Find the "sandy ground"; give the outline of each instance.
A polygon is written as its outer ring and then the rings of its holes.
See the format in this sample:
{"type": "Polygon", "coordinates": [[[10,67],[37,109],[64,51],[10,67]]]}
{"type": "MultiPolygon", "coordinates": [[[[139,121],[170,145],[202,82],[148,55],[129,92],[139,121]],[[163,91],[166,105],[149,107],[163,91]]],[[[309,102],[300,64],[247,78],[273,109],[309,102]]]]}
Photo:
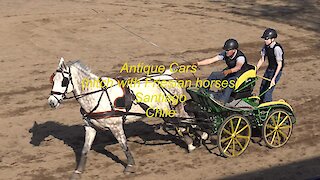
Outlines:
{"type": "MultiPolygon", "coordinates": [[[[188,61],[210,57],[218,53],[227,37],[235,37],[240,43],[240,49],[246,53],[250,63],[256,64],[263,41],[259,38],[266,27],[274,27],[279,33],[278,40],[285,49],[286,66],[282,77],[274,93],[274,99],[284,98],[294,107],[298,121],[294,129],[293,134],[287,145],[278,149],[270,149],[256,143],[251,143],[242,157],[225,159],[217,155],[218,149],[213,149],[211,154],[204,146],[191,153],[187,153],[184,144],[155,129],[152,125],[162,121],[158,119],[148,119],[125,126],[129,144],[137,165],[137,173],[127,176],[122,173],[125,163],[125,156],[110,132],[99,132],[89,156],[83,179],[239,179],[305,179],[320,177],[320,150],[319,116],[320,102],[319,98],[320,76],[317,72],[320,67],[319,58],[319,2],[315,0],[301,1],[297,0],[264,2],[260,0],[250,1],[195,1],[187,0],[175,2],[171,1],[145,1],[61,0],[52,1],[38,0],[0,0],[0,75],[1,80],[0,93],[0,115],[1,119],[0,134],[0,179],[35,179],[67,179],[75,168],[77,156],[81,150],[84,139],[84,132],[78,104],[74,101],[66,102],[58,110],[51,110],[46,103],[51,88],[48,79],[57,66],[59,58],[63,56],[67,60],[80,59],[97,74],[115,77],[123,63],[128,62],[134,64],[141,62],[152,64],[168,64],[174,61],[184,63],[183,59],[178,59],[174,56],[182,56],[188,61]],[[167,53],[147,43],[117,26],[115,22],[166,49],[167,53]],[[36,121],[38,128],[33,128],[36,121]]],[[[204,67],[196,73],[197,77],[205,78],[213,70],[219,70],[225,66],[221,63],[204,67]]],[[[177,74],[176,78],[192,78],[191,73],[177,74]]]]}

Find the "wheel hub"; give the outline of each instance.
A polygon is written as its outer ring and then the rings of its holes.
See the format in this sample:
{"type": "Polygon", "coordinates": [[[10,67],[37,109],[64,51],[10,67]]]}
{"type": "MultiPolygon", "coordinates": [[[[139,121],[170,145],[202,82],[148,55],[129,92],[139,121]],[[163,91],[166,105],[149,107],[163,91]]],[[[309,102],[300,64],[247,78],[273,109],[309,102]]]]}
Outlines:
{"type": "Polygon", "coordinates": [[[231,136],[233,140],[236,136],[236,135],[234,132],[231,136]]]}

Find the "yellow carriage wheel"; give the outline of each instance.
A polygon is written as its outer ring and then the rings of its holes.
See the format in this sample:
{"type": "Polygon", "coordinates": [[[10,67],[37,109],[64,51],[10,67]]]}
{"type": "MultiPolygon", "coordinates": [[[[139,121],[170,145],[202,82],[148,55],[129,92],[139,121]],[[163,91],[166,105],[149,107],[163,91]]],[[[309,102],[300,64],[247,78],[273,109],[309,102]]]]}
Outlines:
{"type": "Polygon", "coordinates": [[[263,138],[267,146],[271,148],[277,148],[282,146],[286,144],[288,141],[292,133],[292,129],[293,127],[291,118],[287,111],[283,109],[277,109],[273,111],[272,111],[265,122],[264,121],[263,130],[263,138]]]}
{"type": "Polygon", "coordinates": [[[218,130],[218,146],[220,151],[223,156],[228,157],[235,157],[241,155],[246,149],[249,144],[251,136],[251,127],[249,122],[244,116],[240,115],[231,115],[223,121],[218,130]]]}

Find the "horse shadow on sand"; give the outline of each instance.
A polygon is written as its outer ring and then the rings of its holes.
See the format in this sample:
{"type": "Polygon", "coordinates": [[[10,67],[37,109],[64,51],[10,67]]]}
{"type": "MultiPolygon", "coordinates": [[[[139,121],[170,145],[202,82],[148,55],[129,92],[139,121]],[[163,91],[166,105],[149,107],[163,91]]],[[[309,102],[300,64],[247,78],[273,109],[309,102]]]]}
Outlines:
{"type": "MultiPolygon", "coordinates": [[[[35,123],[29,130],[32,135],[30,143],[35,146],[40,146],[41,143],[45,141],[49,141],[53,138],[49,138],[49,136],[53,136],[55,138],[63,141],[67,145],[72,148],[75,154],[77,165],[79,162],[82,148],[84,143],[85,134],[84,125],[65,125],[55,121],[49,121],[39,124],[35,123]]],[[[124,130],[129,143],[130,142],[153,146],[168,144],[172,144],[173,143],[185,149],[187,148],[183,141],[170,134],[161,134],[155,131],[159,130],[159,125],[150,125],[141,121],[131,123],[127,124],[124,124],[124,130]],[[142,140],[130,140],[129,137],[138,137],[142,140]],[[153,143],[153,141],[157,143],[153,143]]],[[[110,130],[105,131],[97,129],[97,133],[91,149],[106,156],[110,158],[114,161],[123,165],[126,166],[126,163],[121,160],[115,155],[106,149],[110,145],[119,143],[114,137],[110,130]]],[[[129,146],[130,149],[130,143],[129,146]]]]}

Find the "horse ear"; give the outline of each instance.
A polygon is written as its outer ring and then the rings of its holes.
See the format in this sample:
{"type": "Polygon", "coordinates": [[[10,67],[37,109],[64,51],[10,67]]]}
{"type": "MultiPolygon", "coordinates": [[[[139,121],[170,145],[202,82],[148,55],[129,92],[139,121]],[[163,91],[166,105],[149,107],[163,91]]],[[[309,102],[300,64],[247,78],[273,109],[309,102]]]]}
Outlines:
{"type": "Polygon", "coordinates": [[[29,131],[30,133],[34,131],[38,126],[37,122],[35,120],[32,128],[31,127],[29,131]]]}
{"type": "Polygon", "coordinates": [[[62,58],[61,56],[58,68],[61,69],[66,69],[66,65],[65,64],[63,56],[62,58]]]}

